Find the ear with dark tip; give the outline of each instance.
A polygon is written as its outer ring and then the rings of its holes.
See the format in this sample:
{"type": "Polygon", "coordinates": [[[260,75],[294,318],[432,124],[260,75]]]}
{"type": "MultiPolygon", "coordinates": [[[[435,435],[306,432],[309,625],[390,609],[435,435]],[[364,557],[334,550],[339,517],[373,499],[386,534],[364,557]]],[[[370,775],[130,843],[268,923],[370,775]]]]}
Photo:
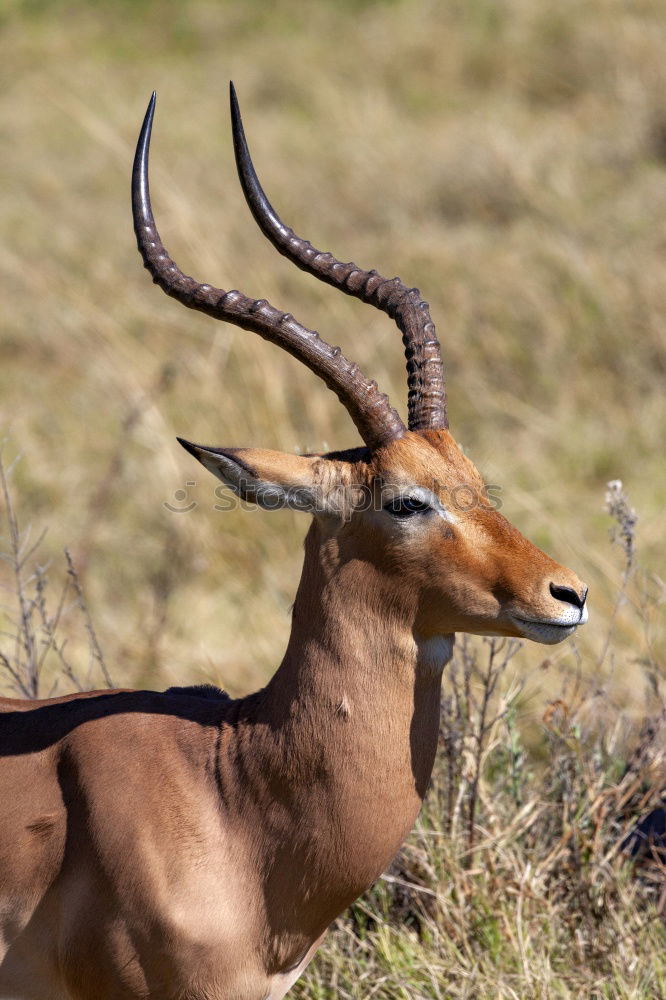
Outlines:
{"type": "Polygon", "coordinates": [[[317,484],[316,464],[326,460],[321,458],[289,455],[281,452],[259,449],[227,449],[201,446],[179,438],[179,443],[237,495],[243,500],[269,510],[288,508],[313,513],[323,513],[326,509],[326,497],[317,484]]]}

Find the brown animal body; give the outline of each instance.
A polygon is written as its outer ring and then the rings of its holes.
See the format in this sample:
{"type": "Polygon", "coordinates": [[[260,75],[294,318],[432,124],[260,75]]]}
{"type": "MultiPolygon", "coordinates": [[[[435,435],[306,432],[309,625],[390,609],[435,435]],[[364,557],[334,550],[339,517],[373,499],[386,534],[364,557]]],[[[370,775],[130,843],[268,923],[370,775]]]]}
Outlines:
{"type": "Polygon", "coordinates": [[[297,355],[339,394],[362,435],[366,447],[324,456],[291,456],[255,449],[217,449],[182,443],[239,495],[265,507],[288,504],[313,514],[288,648],[276,673],[263,690],[236,701],[211,688],[179,688],[163,692],[97,692],[40,702],[0,701],[0,997],[9,1000],[272,1000],[283,997],[315,952],[330,922],[380,875],[410,830],[427,789],[436,749],[441,672],[451,653],[456,630],[558,642],[586,620],[585,589],[576,576],[529,543],[489,502],[481,477],[448,433],[439,346],[425,305],[415,291],[319,253],[284,227],[265,199],[250,163],[237,109],[233,106],[237,161],[247,199],[264,232],[299,266],[394,315],[404,334],[410,386],[409,430],[359,369],[294,320],[269,306],[186,279],[166,255],[150,213],[146,173],[151,104],[135,161],[134,212],[140,250],[156,281],[182,302],[259,332],[297,355]]]}

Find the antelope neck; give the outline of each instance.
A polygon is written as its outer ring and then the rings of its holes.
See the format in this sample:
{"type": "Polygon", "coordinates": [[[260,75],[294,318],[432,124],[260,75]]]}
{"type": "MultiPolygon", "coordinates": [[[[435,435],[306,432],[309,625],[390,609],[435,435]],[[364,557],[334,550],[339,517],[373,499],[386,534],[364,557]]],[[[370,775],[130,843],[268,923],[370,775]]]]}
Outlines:
{"type": "Polygon", "coordinates": [[[432,669],[433,641],[428,642],[423,657],[413,631],[413,609],[397,600],[396,589],[369,561],[346,559],[334,536],[327,539],[316,521],[306,540],[305,565],[294,607],[292,633],[284,660],[268,686],[247,704],[246,719],[253,739],[241,740],[241,757],[252,754],[241,766],[257,778],[251,793],[257,803],[251,822],[260,822],[267,851],[273,851],[271,876],[263,891],[271,900],[268,913],[281,913],[286,926],[293,908],[311,910],[313,931],[321,933],[336,914],[376,879],[397,851],[412,826],[424,796],[433,765],[439,722],[440,670],[432,669]]]}

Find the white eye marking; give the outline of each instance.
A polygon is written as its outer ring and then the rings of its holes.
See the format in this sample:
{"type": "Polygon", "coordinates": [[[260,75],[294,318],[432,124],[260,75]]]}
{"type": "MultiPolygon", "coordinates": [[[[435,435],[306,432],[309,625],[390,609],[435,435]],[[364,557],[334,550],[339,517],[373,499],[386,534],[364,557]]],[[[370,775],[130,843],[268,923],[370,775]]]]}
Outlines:
{"type": "Polygon", "coordinates": [[[395,492],[387,490],[382,499],[382,508],[391,514],[391,507],[397,507],[402,503],[406,505],[421,506],[424,510],[411,512],[406,509],[405,514],[396,518],[402,521],[413,521],[419,518],[419,513],[433,512],[449,523],[455,524],[457,520],[454,516],[432,491],[422,486],[415,485],[410,488],[395,492]]]}

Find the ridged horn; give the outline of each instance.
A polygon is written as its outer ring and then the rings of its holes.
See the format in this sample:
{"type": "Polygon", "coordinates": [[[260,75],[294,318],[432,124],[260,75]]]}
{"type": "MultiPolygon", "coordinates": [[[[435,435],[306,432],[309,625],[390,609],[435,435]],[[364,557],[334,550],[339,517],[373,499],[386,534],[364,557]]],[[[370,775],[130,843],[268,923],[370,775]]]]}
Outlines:
{"type": "Polygon", "coordinates": [[[365,376],[356,364],[346,359],[338,347],[331,347],[315,332],[299,324],[291,314],[276,309],[264,299],[255,300],[236,290],[226,291],[205,283],[201,283],[183,273],[169,256],[158,233],[151,208],[148,174],[149,151],[156,97],[152,94],[137,143],[132,175],[132,208],[137,245],[145,266],[155,282],[169,295],[188,307],[254,332],[282,348],[301,361],[333,390],[349,413],[363,440],[370,449],[374,449],[403,434],[406,428],[386,396],[379,391],[376,383],[365,376]]]}
{"type": "Polygon", "coordinates": [[[398,277],[387,279],[374,270],[365,271],[352,262],[343,263],[331,254],[317,249],[284,224],[270,203],[258,179],[248,148],[235,89],[230,83],[230,100],[234,148],[238,173],[247,203],[260,229],[276,249],[300,268],[327,283],[387,313],[397,324],[402,334],[408,376],[408,425],[410,430],[448,428],[447,406],[444,371],[439,344],[427,302],[422,300],[418,289],[406,287],[398,277]]]}

